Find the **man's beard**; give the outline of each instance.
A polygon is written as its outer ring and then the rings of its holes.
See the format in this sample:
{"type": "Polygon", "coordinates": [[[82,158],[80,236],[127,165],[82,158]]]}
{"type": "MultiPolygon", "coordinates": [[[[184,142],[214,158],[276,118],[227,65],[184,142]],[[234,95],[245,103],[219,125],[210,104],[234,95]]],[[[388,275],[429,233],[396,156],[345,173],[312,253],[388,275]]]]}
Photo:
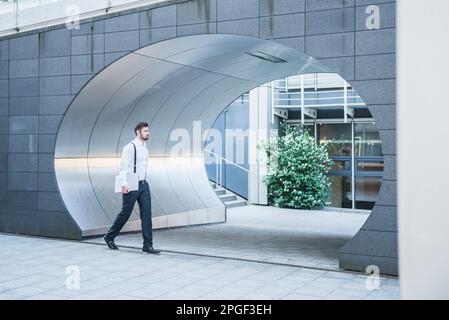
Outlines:
{"type": "Polygon", "coordinates": [[[144,139],[145,141],[149,139],[149,136],[145,137],[143,137],[143,141],[144,139]]]}

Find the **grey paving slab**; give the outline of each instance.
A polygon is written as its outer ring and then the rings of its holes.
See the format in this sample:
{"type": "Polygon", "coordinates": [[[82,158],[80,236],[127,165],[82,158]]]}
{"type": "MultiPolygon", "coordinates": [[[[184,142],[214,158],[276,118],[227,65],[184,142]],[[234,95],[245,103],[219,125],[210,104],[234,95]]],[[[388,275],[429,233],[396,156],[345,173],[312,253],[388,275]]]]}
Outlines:
{"type": "MultiPolygon", "coordinates": [[[[227,223],[210,225],[154,230],[155,245],[164,250],[179,252],[184,252],[223,257],[311,267],[338,270],[338,251],[344,244],[354,236],[367,219],[367,215],[326,211],[303,211],[260,206],[248,206],[228,209],[227,223]]],[[[117,245],[134,246],[140,246],[142,236],[138,233],[132,234],[120,235],[116,240],[117,245]]],[[[102,243],[102,238],[88,240],[92,242],[102,243]]]]}
{"type": "Polygon", "coordinates": [[[399,299],[398,279],[380,278],[378,289],[366,289],[366,276],[333,271],[317,270],[293,266],[282,266],[235,260],[164,252],[159,256],[147,255],[136,249],[112,251],[103,246],[88,243],[0,234],[0,299],[64,300],[118,299],[189,299],[221,300],[226,299],[399,299]],[[73,273],[68,272],[68,267],[79,269],[79,287],[71,288],[73,273]]]}

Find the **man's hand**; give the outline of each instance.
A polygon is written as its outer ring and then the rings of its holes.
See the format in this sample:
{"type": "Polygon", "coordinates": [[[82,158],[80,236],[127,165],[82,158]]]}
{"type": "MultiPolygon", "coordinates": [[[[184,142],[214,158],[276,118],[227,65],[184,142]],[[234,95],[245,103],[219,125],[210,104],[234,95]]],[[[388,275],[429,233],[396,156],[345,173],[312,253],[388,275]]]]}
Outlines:
{"type": "Polygon", "coordinates": [[[125,194],[129,193],[128,187],[127,186],[123,186],[122,189],[122,193],[125,194]]]}

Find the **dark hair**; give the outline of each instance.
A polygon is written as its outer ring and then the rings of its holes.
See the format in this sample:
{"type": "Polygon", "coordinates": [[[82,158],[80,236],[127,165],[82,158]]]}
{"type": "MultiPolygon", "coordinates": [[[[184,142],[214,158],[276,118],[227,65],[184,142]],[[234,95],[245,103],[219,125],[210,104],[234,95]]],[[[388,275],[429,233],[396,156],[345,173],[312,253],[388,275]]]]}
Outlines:
{"type": "Polygon", "coordinates": [[[135,126],[134,131],[134,132],[137,136],[137,131],[141,131],[140,130],[145,127],[149,127],[149,126],[147,122],[140,122],[135,126]]]}

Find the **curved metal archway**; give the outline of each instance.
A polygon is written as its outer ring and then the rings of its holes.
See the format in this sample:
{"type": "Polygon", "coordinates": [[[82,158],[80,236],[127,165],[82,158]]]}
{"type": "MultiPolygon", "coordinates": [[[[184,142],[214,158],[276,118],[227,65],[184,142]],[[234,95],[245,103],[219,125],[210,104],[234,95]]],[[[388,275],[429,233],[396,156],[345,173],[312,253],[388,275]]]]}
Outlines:
{"type": "MultiPolygon", "coordinates": [[[[114,178],[121,151],[124,145],[134,137],[133,127],[138,121],[147,120],[150,124],[150,149],[149,171],[154,227],[175,226],[219,222],[225,220],[225,208],[211,187],[205,172],[202,146],[180,156],[170,155],[170,151],[177,142],[171,141],[170,136],[174,129],[183,129],[193,135],[193,121],[201,121],[202,130],[210,128],[217,117],[231,102],[244,93],[260,85],[279,78],[302,73],[331,72],[314,59],[281,44],[252,37],[232,35],[215,34],[211,35],[197,35],[171,39],[148,46],[131,53],[113,63],[91,80],[76,97],[64,117],[57,137],[55,155],[55,169],[60,193],[69,212],[82,231],[82,236],[102,234],[110,226],[120,206],[121,196],[113,194],[114,178]]],[[[140,229],[140,220],[135,211],[124,231],[140,229]]]]}

